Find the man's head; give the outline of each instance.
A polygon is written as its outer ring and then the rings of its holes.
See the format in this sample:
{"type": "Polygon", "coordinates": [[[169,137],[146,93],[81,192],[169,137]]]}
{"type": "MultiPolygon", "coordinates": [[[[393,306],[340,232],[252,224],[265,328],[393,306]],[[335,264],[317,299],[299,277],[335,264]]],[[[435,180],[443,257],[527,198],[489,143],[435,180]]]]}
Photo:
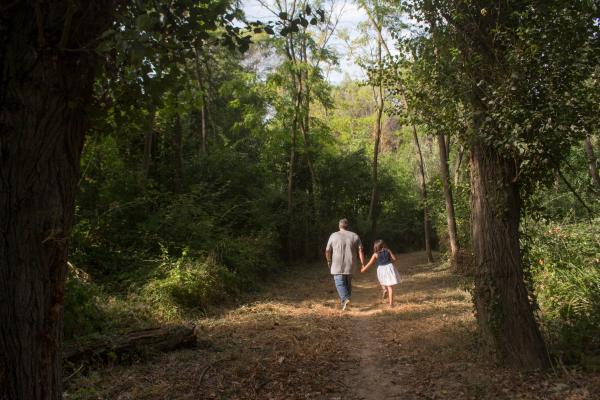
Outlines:
{"type": "Polygon", "coordinates": [[[349,224],[348,220],[345,218],[339,220],[339,229],[344,230],[346,230],[348,228],[349,224]]]}

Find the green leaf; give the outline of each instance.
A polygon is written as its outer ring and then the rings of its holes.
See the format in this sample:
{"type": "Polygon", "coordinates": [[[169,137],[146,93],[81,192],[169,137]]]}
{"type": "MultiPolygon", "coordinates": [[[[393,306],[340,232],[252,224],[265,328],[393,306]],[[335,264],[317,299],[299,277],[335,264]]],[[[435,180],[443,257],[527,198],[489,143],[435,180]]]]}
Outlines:
{"type": "Polygon", "coordinates": [[[158,19],[154,16],[150,14],[141,14],[135,18],[135,25],[137,30],[142,31],[146,31],[153,30],[154,26],[158,23],[158,19]]]}
{"type": "Polygon", "coordinates": [[[278,16],[279,16],[279,18],[283,20],[287,20],[288,16],[289,15],[285,12],[280,12],[278,16]]]}

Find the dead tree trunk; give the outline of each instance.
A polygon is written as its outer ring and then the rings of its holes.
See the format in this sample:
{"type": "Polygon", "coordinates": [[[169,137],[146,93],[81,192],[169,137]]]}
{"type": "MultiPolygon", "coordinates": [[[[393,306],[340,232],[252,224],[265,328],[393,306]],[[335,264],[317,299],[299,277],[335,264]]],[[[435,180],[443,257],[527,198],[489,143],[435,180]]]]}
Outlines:
{"type": "Polygon", "coordinates": [[[443,134],[438,134],[437,137],[439,149],[440,174],[443,185],[445,203],[446,207],[447,217],[448,232],[451,251],[452,263],[455,268],[457,267],[457,260],[459,248],[458,244],[457,231],[454,207],[452,191],[450,181],[449,170],[447,156],[447,145],[443,134]]]}
{"type": "Polygon", "coordinates": [[[425,244],[425,248],[429,264],[433,262],[433,258],[431,244],[431,228],[429,216],[427,191],[425,169],[423,156],[417,133],[416,126],[412,125],[413,140],[416,148],[418,165],[419,167],[419,180],[423,210],[424,236],[425,244]]]}
{"type": "Polygon", "coordinates": [[[110,357],[109,354],[116,355],[117,360],[122,359],[124,355],[151,350],[155,352],[165,352],[183,348],[187,348],[192,347],[197,344],[197,339],[194,325],[181,325],[159,328],[153,328],[129,332],[121,336],[98,339],[81,343],[73,343],[65,347],[63,354],[63,359],[75,364],[91,362],[100,362],[105,361],[110,357]]]}
{"type": "Polygon", "coordinates": [[[592,183],[596,191],[600,194],[600,177],[598,173],[598,166],[597,161],[589,135],[587,135],[584,141],[584,147],[586,154],[588,162],[588,168],[592,183]]]}
{"type": "Polygon", "coordinates": [[[29,1],[5,2],[0,8],[0,130],[0,397],[7,400],[35,400],[60,399],[62,395],[61,359],[65,275],[69,237],[71,233],[81,154],[88,120],[86,109],[91,102],[92,87],[97,61],[91,50],[70,51],[91,42],[110,25],[112,2],[103,0],[91,2],[71,0],[49,2],[29,1]]]}

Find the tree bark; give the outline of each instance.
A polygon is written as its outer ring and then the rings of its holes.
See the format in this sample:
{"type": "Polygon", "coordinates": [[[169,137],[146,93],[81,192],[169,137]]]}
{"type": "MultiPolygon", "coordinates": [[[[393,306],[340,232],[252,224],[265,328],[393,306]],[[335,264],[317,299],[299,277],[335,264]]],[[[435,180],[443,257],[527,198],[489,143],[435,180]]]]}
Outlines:
{"type": "Polygon", "coordinates": [[[174,124],[171,137],[171,154],[172,158],[173,178],[173,190],[177,193],[182,192],[182,130],[181,121],[178,113],[175,117],[174,124]]]}
{"type": "Polygon", "coordinates": [[[302,100],[301,105],[300,131],[302,132],[304,147],[304,153],[310,177],[310,184],[309,193],[311,201],[311,214],[310,218],[307,222],[309,227],[314,228],[307,230],[305,258],[308,260],[316,259],[321,253],[321,245],[318,239],[320,235],[318,231],[316,230],[319,224],[317,196],[318,189],[317,176],[313,160],[312,149],[310,143],[310,117],[311,89],[309,71],[307,34],[305,29],[300,42],[300,61],[295,56],[295,52],[289,52],[293,56],[290,61],[297,66],[299,61],[305,65],[296,75],[298,84],[298,94],[302,100]]]}
{"type": "Polygon", "coordinates": [[[474,144],[471,150],[471,224],[475,263],[475,288],[474,299],[478,321],[484,340],[496,351],[495,356],[501,361],[518,368],[531,369],[544,368],[549,365],[546,349],[532,312],[523,278],[519,240],[520,198],[518,185],[514,182],[515,168],[513,161],[501,158],[493,148],[483,144],[474,144]]]}
{"type": "MultiPolygon", "coordinates": [[[[378,93],[376,97],[377,103],[377,109],[375,129],[375,134],[372,173],[372,191],[369,209],[368,218],[371,223],[371,237],[375,240],[377,236],[378,203],[379,198],[378,187],[378,158],[379,154],[382,129],[382,120],[384,105],[382,71],[383,67],[382,62],[382,40],[381,33],[377,37],[377,59],[380,76],[379,75],[378,93]]],[[[379,33],[382,29],[379,23],[375,27],[379,33]]]]}
{"type": "Polygon", "coordinates": [[[293,195],[295,163],[296,163],[296,146],[299,117],[299,110],[301,102],[301,98],[299,93],[296,93],[294,112],[291,131],[290,155],[288,171],[287,200],[288,224],[288,235],[287,239],[288,245],[288,258],[290,262],[294,258],[293,223],[293,195]]]}
{"type": "Polygon", "coordinates": [[[455,162],[454,169],[454,183],[455,187],[459,185],[461,178],[461,168],[462,162],[464,155],[464,147],[461,145],[458,150],[455,162]]]}
{"type": "Polygon", "coordinates": [[[419,168],[419,179],[422,203],[423,207],[424,238],[425,242],[425,248],[429,264],[430,263],[434,262],[431,247],[431,229],[428,206],[427,202],[428,198],[427,194],[425,170],[423,156],[417,133],[416,126],[412,125],[413,138],[417,153],[417,157],[419,168]]]}
{"type": "Polygon", "coordinates": [[[0,322],[0,398],[12,400],[60,399],[62,394],[61,358],[64,294],[68,243],[73,224],[74,202],[78,179],[81,153],[88,120],[85,108],[91,104],[92,86],[97,61],[90,50],[79,49],[84,43],[89,43],[109,26],[112,7],[112,1],[87,2],[73,0],[48,2],[21,1],[4,4],[0,10],[0,120],[0,322]]]}
{"type": "Polygon", "coordinates": [[[207,138],[206,121],[208,112],[207,101],[207,92],[205,87],[203,83],[202,68],[201,69],[202,62],[199,48],[194,48],[195,62],[195,70],[198,87],[201,93],[201,97],[202,103],[200,111],[201,115],[201,148],[203,153],[206,154],[208,150],[207,143],[207,138]]]}
{"type": "Polygon", "coordinates": [[[597,161],[589,135],[588,134],[584,140],[584,147],[586,154],[588,162],[588,168],[592,184],[597,192],[600,194],[600,177],[598,173],[598,166],[597,161]]]}
{"type": "Polygon", "coordinates": [[[147,128],[144,138],[144,144],[142,166],[142,177],[145,182],[148,179],[151,165],[152,163],[152,148],[155,134],[154,130],[155,110],[156,109],[152,109],[147,128]]]}
{"type": "Polygon", "coordinates": [[[452,261],[454,268],[457,268],[457,263],[459,247],[457,236],[457,231],[452,191],[450,181],[449,170],[447,156],[448,153],[445,139],[443,134],[438,134],[437,137],[439,149],[440,174],[443,185],[445,203],[447,215],[447,222],[448,230],[452,261]]]}

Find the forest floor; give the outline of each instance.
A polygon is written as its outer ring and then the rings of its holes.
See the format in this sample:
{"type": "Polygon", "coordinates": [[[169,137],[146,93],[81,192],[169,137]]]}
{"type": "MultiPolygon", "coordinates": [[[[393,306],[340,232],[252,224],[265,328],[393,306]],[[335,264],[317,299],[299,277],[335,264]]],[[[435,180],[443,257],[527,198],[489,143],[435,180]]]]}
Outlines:
{"type": "Polygon", "coordinates": [[[428,265],[423,253],[400,254],[398,266],[404,280],[397,288],[396,307],[389,309],[381,298],[374,270],[354,277],[352,304],[346,312],[340,311],[332,278],[323,264],[287,270],[253,298],[237,308],[226,310],[197,322],[201,344],[198,348],[167,353],[137,364],[106,367],[75,376],[69,382],[65,399],[321,399],[325,400],[394,399],[600,399],[600,375],[557,367],[558,371],[526,373],[514,372],[497,366],[484,354],[480,352],[470,295],[463,280],[438,265],[428,265]]]}

